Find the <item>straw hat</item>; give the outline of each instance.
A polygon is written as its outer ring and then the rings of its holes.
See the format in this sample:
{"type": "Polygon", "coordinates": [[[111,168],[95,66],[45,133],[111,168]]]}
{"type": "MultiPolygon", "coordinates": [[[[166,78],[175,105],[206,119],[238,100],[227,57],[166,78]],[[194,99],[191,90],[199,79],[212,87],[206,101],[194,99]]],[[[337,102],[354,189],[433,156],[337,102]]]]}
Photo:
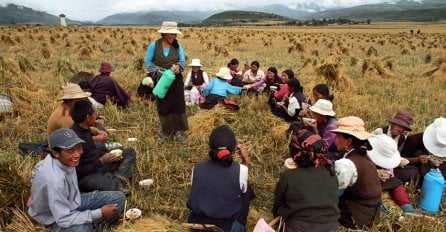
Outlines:
{"type": "Polygon", "coordinates": [[[201,62],[200,64],[200,59],[192,59],[192,62],[187,66],[198,67],[202,67],[201,62]]]}
{"type": "Polygon", "coordinates": [[[109,73],[113,71],[112,65],[106,62],[102,62],[100,68],[99,72],[104,73],[109,73]]]}
{"type": "Polygon", "coordinates": [[[174,34],[183,34],[178,30],[177,23],[175,22],[167,22],[167,21],[162,23],[161,29],[158,30],[159,33],[174,34]]]}
{"type": "Polygon", "coordinates": [[[446,157],[446,118],[441,117],[436,119],[435,118],[434,122],[429,125],[424,132],[423,137],[423,143],[428,151],[433,155],[435,156],[442,157],[446,157]]]}
{"type": "Polygon", "coordinates": [[[371,136],[368,140],[372,146],[372,150],[367,151],[370,158],[375,164],[383,168],[389,169],[397,167],[401,161],[401,157],[396,143],[390,136],[383,134],[371,136]]]}
{"type": "Polygon", "coordinates": [[[91,94],[92,93],[82,91],[82,90],[78,84],[69,83],[64,87],[63,88],[63,96],[58,99],[59,100],[78,99],[82,98],[86,98],[90,96],[91,94]]]}
{"type": "Polygon", "coordinates": [[[342,133],[349,134],[361,140],[367,140],[372,134],[366,131],[364,125],[364,123],[362,119],[355,116],[348,116],[350,117],[345,117],[338,120],[338,128],[330,131],[337,133],[342,133]]]}
{"type": "Polygon", "coordinates": [[[399,111],[392,117],[394,118],[389,118],[387,121],[391,123],[392,123],[405,127],[407,131],[412,131],[412,129],[410,127],[413,121],[413,117],[409,112],[405,111],[399,111]]]}
{"type": "Polygon", "coordinates": [[[331,101],[324,99],[318,99],[315,104],[312,106],[310,108],[311,111],[317,113],[321,115],[330,116],[335,116],[336,114],[333,110],[333,105],[331,101]]]}
{"type": "Polygon", "coordinates": [[[231,80],[232,78],[232,76],[230,72],[230,69],[226,67],[222,67],[220,68],[218,73],[216,73],[216,76],[226,80],[231,80]]]}

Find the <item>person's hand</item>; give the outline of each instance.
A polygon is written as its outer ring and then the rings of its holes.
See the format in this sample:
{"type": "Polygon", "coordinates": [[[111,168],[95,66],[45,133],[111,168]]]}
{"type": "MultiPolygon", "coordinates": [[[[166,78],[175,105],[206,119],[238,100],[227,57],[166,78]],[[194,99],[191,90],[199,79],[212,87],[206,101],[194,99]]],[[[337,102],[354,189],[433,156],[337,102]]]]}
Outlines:
{"type": "Polygon", "coordinates": [[[104,125],[105,121],[106,120],[102,117],[98,117],[95,121],[96,126],[97,125],[101,125],[100,126],[104,125]]]}
{"type": "Polygon", "coordinates": [[[99,159],[103,165],[104,164],[115,162],[119,162],[124,158],[121,156],[116,156],[110,153],[106,153],[99,158],[99,159]]]}
{"type": "Polygon", "coordinates": [[[108,136],[107,132],[99,130],[97,135],[93,136],[94,141],[99,142],[106,142],[108,140],[108,136]]]}
{"type": "Polygon", "coordinates": [[[173,70],[175,74],[179,74],[180,72],[180,66],[177,64],[173,64],[172,66],[172,70],[173,70]]]}
{"type": "Polygon", "coordinates": [[[242,160],[242,163],[246,165],[250,164],[249,163],[249,157],[248,152],[246,148],[243,144],[238,144],[236,149],[236,153],[237,153],[241,156],[242,160]]]}
{"type": "Polygon", "coordinates": [[[285,102],[288,102],[289,100],[289,98],[286,94],[284,97],[283,95],[283,100],[281,101],[285,102]]]}
{"type": "Polygon", "coordinates": [[[378,174],[378,175],[382,182],[386,182],[390,177],[390,173],[386,170],[380,169],[377,170],[378,174]]]}
{"type": "Polygon", "coordinates": [[[429,160],[428,155],[419,155],[418,157],[421,163],[424,164],[428,163],[429,160]]]}
{"type": "Polygon", "coordinates": [[[318,134],[317,131],[318,133],[317,128],[317,121],[315,120],[313,121],[303,121],[305,126],[309,128],[313,133],[318,134]]]}
{"type": "Polygon", "coordinates": [[[403,168],[411,162],[407,159],[402,157],[401,160],[400,164],[398,165],[402,168],[403,168]]]}
{"type": "Polygon", "coordinates": [[[117,210],[117,204],[107,204],[101,207],[102,218],[106,220],[111,218],[113,215],[117,210]]]}
{"type": "Polygon", "coordinates": [[[32,195],[30,194],[27,200],[26,207],[30,207],[32,200],[32,195]]]}

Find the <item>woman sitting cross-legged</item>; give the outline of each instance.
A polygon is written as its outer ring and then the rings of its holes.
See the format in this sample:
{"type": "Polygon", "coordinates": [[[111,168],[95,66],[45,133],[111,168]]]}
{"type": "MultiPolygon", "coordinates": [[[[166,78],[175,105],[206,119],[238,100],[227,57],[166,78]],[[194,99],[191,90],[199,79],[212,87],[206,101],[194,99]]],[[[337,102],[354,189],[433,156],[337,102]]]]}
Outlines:
{"type": "Polygon", "coordinates": [[[306,102],[306,98],[303,92],[303,88],[300,83],[298,79],[294,78],[288,81],[288,94],[283,97],[283,101],[277,102],[275,106],[272,110],[272,113],[277,116],[282,118],[286,121],[290,122],[294,121],[298,121],[299,114],[302,109],[302,103],[306,102]]]}
{"type": "Polygon", "coordinates": [[[209,154],[210,160],[199,162],[193,167],[191,191],[187,203],[187,207],[191,210],[188,221],[191,223],[206,224],[213,224],[220,228],[224,231],[239,232],[245,231],[246,219],[248,214],[250,201],[254,196],[252,189],[248,185],[248,167],[249,161],[248,152],[242,144],[238,144],[234,132],[226,125],[215,127],[209,136],[209,154]],[[234,153],[240,154],[242,161],[242,165],[233,160],[234,153]]]}
{"type": "Polygon", "coordinates": [[[228,93],[236,95],[240,94],[242,87],[234,86],[228,83],[227,80],[231,80],[233,78],[228,67],[222,67],[216,75],[216,77],[212,78],[208,84],[201,90],[201,94],[206,97],[205,102],[200,104],[200,108],[208,109],[212,109],[215,105],[222,101],[226,99],[228,93]]]}
{"type": "Polygon", "coordinates": [[[293,134],[290,146],[290,154],[292,158],[297,165],[297,168],[286,169],[281,175],[276,187],[274,196],[273,211],[274,216],[282,216],[285,221],[285,231],[290,232],[298,231],[301,232],[309,231],[331,232],[338,231],[338,220],[340,216],[340,212],[338,208],[338,180],[330,161],[324,156],[327,149],[326,144],[319,135],[315,135],[308,130],[302,129],[293,134]]]}

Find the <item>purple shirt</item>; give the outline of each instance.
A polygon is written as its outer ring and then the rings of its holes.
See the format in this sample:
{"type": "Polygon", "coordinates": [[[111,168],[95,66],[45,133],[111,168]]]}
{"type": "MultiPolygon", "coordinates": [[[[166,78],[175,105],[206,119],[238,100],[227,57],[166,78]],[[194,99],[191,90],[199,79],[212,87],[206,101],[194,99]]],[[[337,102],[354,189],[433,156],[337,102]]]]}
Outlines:
{"type": "Polygon", "coordinates": [[[129,103],[130,97],[128,93],[111,77],[103,74],[95,76],[91,82],[92,88],[92,97],[101,104],[105,105],[107,97],[111,99],[113,103],[119,106],[127,107],[129,103]]]}

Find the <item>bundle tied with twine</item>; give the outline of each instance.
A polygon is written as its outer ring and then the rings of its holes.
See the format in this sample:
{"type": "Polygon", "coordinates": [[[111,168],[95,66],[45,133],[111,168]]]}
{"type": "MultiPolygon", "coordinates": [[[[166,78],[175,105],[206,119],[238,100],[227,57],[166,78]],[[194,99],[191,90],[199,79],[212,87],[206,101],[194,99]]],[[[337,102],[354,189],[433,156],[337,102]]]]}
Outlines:
{"type": "Polygon", "coordinates": [[[353,84],[352,80],[347,76],[345,75],[343,70],[343,66],[341,62],[342,58],[337,56],[331,55],[320,65],[316,68],[317,74],[324,77],[326,81],[327,84],[332,87],[340,89],[346,89],[352,86],[353,84]]]}
{"type": "Polygon", "coordinates": [[[364,78],[374,77],[393,78],[394,76],[392,72],[391,71],[393,68],[393,64],[390,60],[386,59],[370,58],[366,58],[363,62],[362,69],[361,71],[364,78]]]}
{"type": "Polygon", "coordinates": [[[428,70],[423,73],[422,76],[427,77],[446,78],[446,54],[443,54],[443,55],[437,58],[431,66],[427,68],[428,70]]]}

